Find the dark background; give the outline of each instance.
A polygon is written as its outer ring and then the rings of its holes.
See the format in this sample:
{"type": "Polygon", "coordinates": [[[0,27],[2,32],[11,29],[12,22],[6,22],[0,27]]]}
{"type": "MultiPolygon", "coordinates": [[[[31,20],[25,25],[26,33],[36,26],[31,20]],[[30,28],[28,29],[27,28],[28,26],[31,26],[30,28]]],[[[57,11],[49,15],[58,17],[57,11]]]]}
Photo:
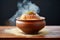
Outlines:
{"type": "MultiPolygon", "coordinates": [[[[31,1],[40,7],[40,11],[39,15],[46,17],[46,21],[47,25],[60,25],[60,1],[58,0],[31,0],[31,1]]],[[[17,8],[17,2],[20,1],[22,2],[22,0],[0,0],[0,25],[4,25],[5,21],[6,21],[14,15],[18,9],[17,8]]]]}

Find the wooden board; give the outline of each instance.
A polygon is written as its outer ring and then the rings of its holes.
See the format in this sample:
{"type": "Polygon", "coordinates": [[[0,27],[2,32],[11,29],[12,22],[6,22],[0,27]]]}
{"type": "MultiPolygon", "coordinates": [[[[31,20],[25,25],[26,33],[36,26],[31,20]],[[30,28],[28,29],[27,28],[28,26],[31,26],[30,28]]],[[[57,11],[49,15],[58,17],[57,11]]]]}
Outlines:
{"type": "Polygon", "coordinates": [[[18,28],[16,26],[0,26],[0,38],[60,38],[60,26],[45,26],[45,28],[44,29],[42,29],[42,31],[41,30],[39,34],[34,34],[34,35],[31,35],[31,34],[23,34],[23,33],[18,33],[18,32],[16,28],[18,28]],[[11,31],[11,32],[6,32],[6,31],[11,31]],[[16,30],[12,30],[12,29],[16,29],[16,30]],[[14,33],[13,31],[15,31],[14,33]],[[11,31],[12,30],[12,31],[11,31]],[[11,33],[12,32],[12,33],[11,33]],[[16,32],[16,33],[15,33],[16,32]]]}

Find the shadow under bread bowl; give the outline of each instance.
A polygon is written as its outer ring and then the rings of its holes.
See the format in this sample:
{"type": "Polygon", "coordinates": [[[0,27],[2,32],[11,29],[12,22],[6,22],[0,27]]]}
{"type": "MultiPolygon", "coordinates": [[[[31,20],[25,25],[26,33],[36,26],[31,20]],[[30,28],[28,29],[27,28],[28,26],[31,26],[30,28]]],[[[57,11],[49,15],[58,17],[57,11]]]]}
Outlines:
{"type": "Polygon", "coordinates": [[[45,19],[45,17],[40,17],[40,20],[36,19],[38,20],[20,20],[18,17],[16,20],[16,26],[24,32],[24,33],[29,34],[37,34],[40,30],[44,28],[46,24],[45,19]]]}

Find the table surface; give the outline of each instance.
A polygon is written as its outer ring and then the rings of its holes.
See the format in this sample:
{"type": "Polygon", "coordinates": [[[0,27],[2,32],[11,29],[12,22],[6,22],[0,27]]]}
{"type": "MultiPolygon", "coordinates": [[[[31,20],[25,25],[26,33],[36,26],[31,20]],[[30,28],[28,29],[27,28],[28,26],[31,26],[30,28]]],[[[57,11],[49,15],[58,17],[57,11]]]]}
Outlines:
{"type": "Polygon", "coordinates": [[[45,26],[45,28],[48,33],[44,35],[38,35],[32,36],[34,35],[31,36],[27,36],[29,37],[25,36],[27,35],[23,36],[22,35],[18,36],[13,34],[7,33],[2,32],[6,29],[16,28],[16,26],[0,26],[0,38],[60,38],[60,26],[45,26]]]}

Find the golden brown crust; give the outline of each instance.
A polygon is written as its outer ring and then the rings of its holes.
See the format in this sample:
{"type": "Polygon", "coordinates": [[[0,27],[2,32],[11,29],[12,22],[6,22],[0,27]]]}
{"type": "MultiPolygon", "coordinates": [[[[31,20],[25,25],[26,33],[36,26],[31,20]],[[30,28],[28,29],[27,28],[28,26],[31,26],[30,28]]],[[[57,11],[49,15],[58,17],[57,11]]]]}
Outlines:
{"type": "Polygon", "coordinates": [[[37,13],[31,12],[27,12],[26,14],[22,14],[19,19],[22,20],[39,20],[40,18],[41,17],[35,14],[37,13]]]}

